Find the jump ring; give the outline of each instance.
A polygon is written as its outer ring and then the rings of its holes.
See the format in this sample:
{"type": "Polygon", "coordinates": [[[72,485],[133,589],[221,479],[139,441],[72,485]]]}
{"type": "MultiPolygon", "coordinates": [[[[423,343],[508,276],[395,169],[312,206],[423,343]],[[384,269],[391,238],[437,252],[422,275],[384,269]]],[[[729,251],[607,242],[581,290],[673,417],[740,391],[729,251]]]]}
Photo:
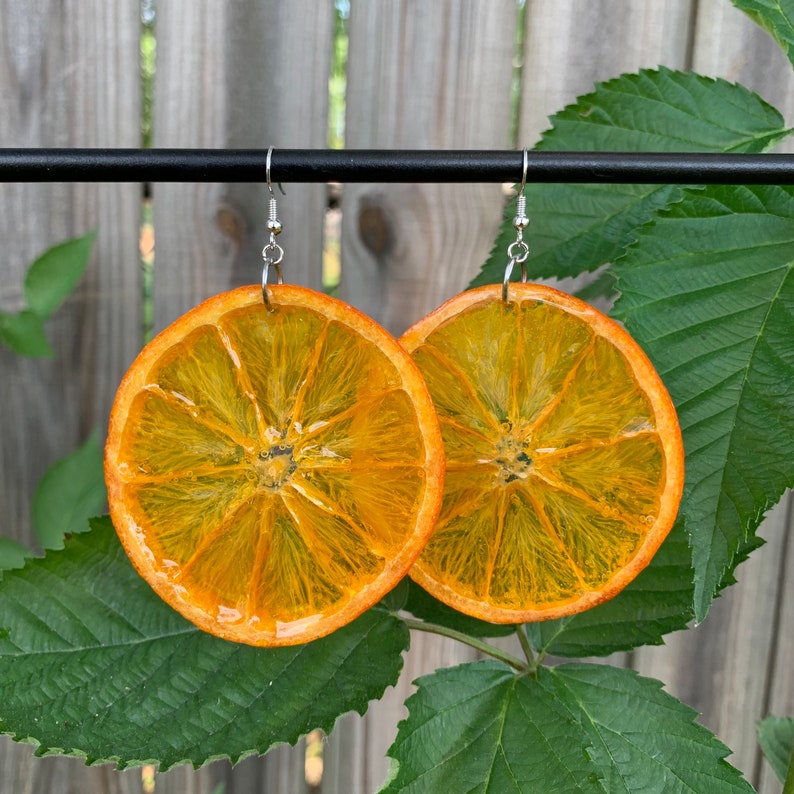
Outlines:
{"type": "Polygon", "coordinates": [[[274,238],[262,249],[262,255],[266,267],[273,265],[278,265],[283,261],[284,251],[282,247],[276,243],[275,243],[274,238]]]}
{"type": "Polygon", "coordinates": [[[515,262],[523,264],[527,259],[529,255],[529,246],[522,240],[515,240],[508,248],[507,252],[509,257],[515,262]]]}

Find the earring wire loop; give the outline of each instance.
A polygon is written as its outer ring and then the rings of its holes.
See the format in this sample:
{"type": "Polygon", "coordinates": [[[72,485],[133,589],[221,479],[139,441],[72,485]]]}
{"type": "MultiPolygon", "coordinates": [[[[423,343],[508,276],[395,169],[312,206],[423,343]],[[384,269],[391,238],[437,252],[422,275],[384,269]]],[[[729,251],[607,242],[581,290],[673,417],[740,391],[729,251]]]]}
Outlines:
{"type": "MultiPolygon", "coordinates": [[[[272,197],[274,194],[271,179],[271,172],[272,154],[275,148],[271,146],[268,149],[266,157],[266,179],[267,187],[272,197]]],[[[282,194],[282,195],[286,195],[285,191],[281,183],[279,181],[278,187],[282,194]]]]}
{"type": "Polygon", "coordinates": [[[513,221],[513,225],[516,230],[516,240],[509,245],[507,252],[509,260],[506,268],[502,285],[502,301],[507,302],[509,298],[508,291],[510,281],[514,267],[517,263],[521,265],[521,283],[527,283],[527,272],[525,263],[529,255],[529,247],[523,239],[523,233],[529,224],[529,219],[526,215],[526,200],[524,194],[528,165],[528,152],[525,146],[523,150],[522,171],[521,181],[518,189],[516,207],[516,215],[513,221]]]}
{"type": "Polygon", "coordinates": [[[271,178],[271,164],[273,148],[272,146],[268,148],[266,159],[266,177],[267,187],[272,196],[273,193],[271,178]]]}
{"type": "MultiPolygon", "coordinates": [[[[269,240],[262,250],[264,265],[262,275],[262,294],[264,303],[269,312],[273,310],[268,289],[268,279],[271,266],[275,269],[278,284],[283,284],[282,272],[280,266],[284,256],[284,249],[276,243],[275,236],[281,232],[282,226],[278,218],[277,203],[271,180],[271,162],[273,149],[271,145],[268,150],[266,158],[266,181],[268,190],[270,194],[267,227],[269,234],[269,240]]],[[[287,195],[279,182],[279,188],[283,194],[287,195]]]]}

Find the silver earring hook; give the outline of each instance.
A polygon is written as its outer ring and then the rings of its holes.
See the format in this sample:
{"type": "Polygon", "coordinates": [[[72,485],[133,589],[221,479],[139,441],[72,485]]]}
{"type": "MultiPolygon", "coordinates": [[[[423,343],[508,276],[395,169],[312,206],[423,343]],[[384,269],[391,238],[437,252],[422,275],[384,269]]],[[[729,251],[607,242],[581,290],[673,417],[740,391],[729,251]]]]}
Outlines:
{"type": "MultiPolygon", "coordinates": [[[[266,179],[267,187],[271,195],[274,196],[274,193],[271,180],[271,164],[274,147],[270,146],[267,152],[266,159],[266,179]]],[[[283,187],[280,182],[278,185],[279,189],[283,195],[286,195],[283,187]]]]}
{"type": "MultiPolygon", "coordinates": [[[[282,232],[282,225],[278,217],[277,202],[271,181],[271,159],[273,147],[270,147],[267,152],[266,165],[266,177],[267,185],[270,195],[266,227],[269,234],[269,240],[262,250],[262,255],[264,262],[262,277],[262,294],[265,305],[269,311],[273,311],[268,290],[268,278],[271,266],[275,270],[278,284],[282,283],[281,263],[284,255],[283,248],[276,243],[276,236],[282,232]]],[[[283,188],[279,182],[279,187],[282,193],[285,194],[283,188]]]]}
{"type": "Polygon", "coordinates": [[[502,287],[502,301],[508,302],[508,289],[511,277],[515,264],[521,264],[521,279],[523,284],[527,281],[526,261],[529,255],[529,247],[523,239],[523,233],[529,225],[529,219],[526,213],[526,199],[524,192],[528,167],[528,153],[526,148],[523,148],[523,160],[522,177],[518,192],[516,203],[516,214],[513,220],[512,224],[516,231],[516,240],[509,245],[507,252],[509,261],[505,271],[502,287]]]}

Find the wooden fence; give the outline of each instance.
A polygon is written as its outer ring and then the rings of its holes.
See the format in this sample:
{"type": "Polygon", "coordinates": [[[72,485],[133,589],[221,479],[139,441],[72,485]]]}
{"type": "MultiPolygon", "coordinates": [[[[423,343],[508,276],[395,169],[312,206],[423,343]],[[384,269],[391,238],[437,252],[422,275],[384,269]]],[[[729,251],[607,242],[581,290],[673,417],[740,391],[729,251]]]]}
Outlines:
{"type": "MultiPolygon", "coordinates": [[[[771,40],[725,0],[526,0],[517,141],[511,138],[511,95],[515,70],[516,0],[350,0],[345,145],[354,148],[510,148],[533,144],[552,113],[603,78],[661,64],[741,81],[793,117],[794,84],[790,67],[771,40]]],[[[25,360],[0,349],[0,509],[3,534],[30,543],[29,499],[44,469],[82,442],[95,426],[103,429],[117,384],[141,345],[142,276],[139,261],[142,191],[136,184],[0,184],[0,311],[20,308],[23,270],[36,254],[55,242],[97,227],[95,255],[77,291],[49,324],[54,360],[25,360]]],[[[326,147],[328,90],[334,9],[331,0],[161,0],[157,5],[153,144],[160,147],[326,147]]],[[[127,0],[0,0],[0,146],[138,147],[141,143],[140,8],[127,0]]],[[[767,713],[794,714],[794,545],[786,539],[793,512],[790,499],[773,512],[762,531],[769,544],[738,570],[739,583],[720,599],[702,627],[670,637],[666,647],[639,650],[610,659],[666,681],[669,690],[703,713],[702,721],[735,751],[732,760],[762,792],[780,791],[754,742],[754,722],[767,713]]],[[[498,185],[350,185],[342,188],[342,296],[397,333],[471,281],[490,247],[502,213],[498,185]]],[[[159,329],[210,294],[259,279],[265,197],[264,185],[154,184],[152,190],[156,251],[153,322],[159,329]]],[[[253,792],[368,794],[385,777],[385,757],[413,679],[423,672],[472,658],[467,648],[424,636],[414,637],[401,682],[363,717],[344,717],[323,744],[323,783],[312,790],[304,780],[305,746],[282,748],[232,767],[220,761],[198,771],[181,767],[155,777],[155,791],[194,794],[253,792]]],[[[0,793],[142,792],[142,771],[85,766],[78,759],[34,758],[32,747],[0,739],[0,793]]],[[[289,282],[320,285],[327,187],[291,184],[280,204],[289,282]]]]}

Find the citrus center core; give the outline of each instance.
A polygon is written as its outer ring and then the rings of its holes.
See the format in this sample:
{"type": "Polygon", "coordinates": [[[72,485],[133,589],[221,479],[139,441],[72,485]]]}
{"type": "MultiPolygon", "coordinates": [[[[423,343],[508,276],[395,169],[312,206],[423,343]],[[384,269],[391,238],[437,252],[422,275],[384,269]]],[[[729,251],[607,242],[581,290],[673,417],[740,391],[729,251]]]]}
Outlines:
{"type": "Polygon", "coordinates": [[[498,467],[498,478],[504,485],[518,480],[526,480],[532,471],[533,462],[529,445],[513,434],[509,432],[497,439],[495,463],[498,467]]]}
{"type": "Polygon", "coordinates": [[[293,456],[293,447],[284,445],[276,445],[260,452],[254,463],[254,467],[257,474],[260,487],[272,491],[276,491],[289,481],[297,466],[293,456]]]}

